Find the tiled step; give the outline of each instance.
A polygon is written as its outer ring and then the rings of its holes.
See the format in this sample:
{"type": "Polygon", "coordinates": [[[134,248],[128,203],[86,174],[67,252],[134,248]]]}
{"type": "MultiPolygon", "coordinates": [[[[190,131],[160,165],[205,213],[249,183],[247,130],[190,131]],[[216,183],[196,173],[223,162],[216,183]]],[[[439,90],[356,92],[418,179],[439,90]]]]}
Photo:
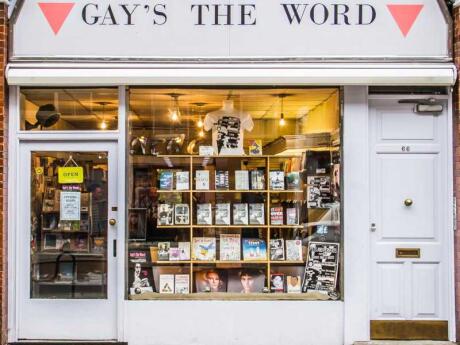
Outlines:
{"type": "Polygon", "coordinates": [[[354,345],[455,345],[458,343],[455,343],[447,341],[428,341],[419,340],[415,341],[381,341],[359,342],[355,342],[354,345]]]}

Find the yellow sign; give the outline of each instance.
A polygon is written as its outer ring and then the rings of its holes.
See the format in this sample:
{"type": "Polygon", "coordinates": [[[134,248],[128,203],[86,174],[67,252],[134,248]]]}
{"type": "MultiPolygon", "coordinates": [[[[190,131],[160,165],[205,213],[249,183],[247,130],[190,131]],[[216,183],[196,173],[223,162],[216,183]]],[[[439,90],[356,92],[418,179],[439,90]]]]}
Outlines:
{"type": "Polygon", "coordinates": [[[83,168],[81,167],[61,167],[59,168],[58,169],[58,183],[63,184],[76,184],[83,183],[84,177],[83,168]]]}

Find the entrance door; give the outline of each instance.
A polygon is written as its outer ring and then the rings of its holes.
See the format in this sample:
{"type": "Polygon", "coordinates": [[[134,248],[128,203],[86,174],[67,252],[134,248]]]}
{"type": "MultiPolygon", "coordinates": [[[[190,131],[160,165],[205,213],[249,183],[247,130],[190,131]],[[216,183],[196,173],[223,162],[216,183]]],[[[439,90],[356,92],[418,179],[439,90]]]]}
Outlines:
{"type": "Polygon", "coordinates": [[[115,143],[43,143],[20,144],[17,216],[18,243],[17,247],[18,273],[16,280],[19,300],[18,313],[18,339],[23,340],[112,340],[117,338],[116,327],[116,287],[114,242],[116,238],[117,174],[117,148],[115,143]]]}
{"type": "Polygon", "coordinates": [[[451,291],[449,287],[449,244],[452,240],[449,220],[452,216],[448,206],[450,193],[447,153],[448,137],[446,109],[441,115],[423,115],[414,113],[414,104],[401,104],[396,100],[376,100],[371,102],[370,140],[371,148],[371,222],[370,226],[371,236],[372,273],[371,334],[374,339],[384,339],[390,337],[412,339],[422,338],[446,340],[449,298],[451,291]]]}

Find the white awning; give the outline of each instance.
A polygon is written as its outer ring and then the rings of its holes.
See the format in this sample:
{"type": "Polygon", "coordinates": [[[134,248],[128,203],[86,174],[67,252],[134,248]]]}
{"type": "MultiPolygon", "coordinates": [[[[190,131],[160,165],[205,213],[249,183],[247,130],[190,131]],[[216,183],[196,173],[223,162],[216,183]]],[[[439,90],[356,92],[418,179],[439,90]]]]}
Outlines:
{"type": "Polygon", "coordinates": [[[262,63],[206,64],[176,63],[170,64],[118,63],[12,63],[7,66],[6,77],[9,85],[34,86],[104,86],[127,85],[276,85],[304,85],[308,86],[337,85],[371,85],[426,86],[447,86],[455,84],[457,73],[455,66],[451,63],[424,64],[368,63],[316,63],[312,64],[298,63],[262,63]]]}

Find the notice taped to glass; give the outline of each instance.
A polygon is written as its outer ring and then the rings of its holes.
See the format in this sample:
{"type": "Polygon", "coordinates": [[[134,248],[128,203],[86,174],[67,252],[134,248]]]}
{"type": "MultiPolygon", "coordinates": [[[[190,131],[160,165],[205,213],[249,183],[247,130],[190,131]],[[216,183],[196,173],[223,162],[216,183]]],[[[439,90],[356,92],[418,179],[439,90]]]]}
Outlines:
{"type": "Polygon", "coordinates": [[[79,221],[80,219],[81,192],[77,192],[61,191],[60,196],[60,220],[79,221]]]}
{"type": "Polygon", "coordinates": [[[315,291],[333,296],[336,294],[337,277],[339,260],[339,250],[340,244],[338,243],[310,242],[308,248],[308,257],[305,269],[302,291],[303,292],[315,291]]]}

